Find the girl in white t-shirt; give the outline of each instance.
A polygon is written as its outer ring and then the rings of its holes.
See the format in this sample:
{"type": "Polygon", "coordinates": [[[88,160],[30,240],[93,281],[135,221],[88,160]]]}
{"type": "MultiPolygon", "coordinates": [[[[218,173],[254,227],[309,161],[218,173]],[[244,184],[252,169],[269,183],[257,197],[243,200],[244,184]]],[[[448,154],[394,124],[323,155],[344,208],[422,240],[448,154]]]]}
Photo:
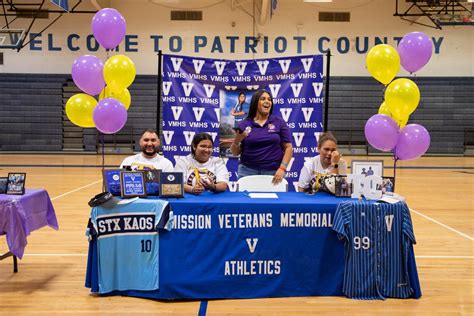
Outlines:
{"type": "Polygon", "coordinates": [[[347,175],[347,163],[340,157],[342,156],[337,150],[337,141],[333,134],[329,132],[327,132],[320,135],[318,142],[318,149],[319,155],[310,159],[305,162],[300,174],[298,185],[298,192],[305,192],[312,191],[320,177],[329,174],[334,174],[347,175]]]}
{"type": "Polygon", "coordinates": [[[183,172],[184,186],[185,192],[196,194],[199,194],[206,190],[217,192],[221,192],[227,189],[229,181],[229,173],[223,160],[219,158],[211,156],[213,151],[213,141],[211,135],[204,133],[197,133],[192,140],[191,148],[192,154],[176,159],[175,172],[183,172]]]}

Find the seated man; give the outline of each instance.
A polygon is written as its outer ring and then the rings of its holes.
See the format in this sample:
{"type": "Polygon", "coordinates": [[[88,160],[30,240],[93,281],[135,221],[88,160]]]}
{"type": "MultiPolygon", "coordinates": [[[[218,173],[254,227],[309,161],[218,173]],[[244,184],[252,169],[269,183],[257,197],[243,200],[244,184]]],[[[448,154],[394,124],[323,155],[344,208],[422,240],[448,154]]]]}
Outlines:
{"type": "Polygon", "coordinates": [[[159,169],[165,172],[173,172],[173,166],[170,160],[158,154],[159,150],[160,142],[159,137],[155,129],[146,129],[141,135],[139,141],[141,152],[135,155],[125,158],[121,164],[120,168],[125,168],[130,166],[131,170],[136,170],[159,169]]]}

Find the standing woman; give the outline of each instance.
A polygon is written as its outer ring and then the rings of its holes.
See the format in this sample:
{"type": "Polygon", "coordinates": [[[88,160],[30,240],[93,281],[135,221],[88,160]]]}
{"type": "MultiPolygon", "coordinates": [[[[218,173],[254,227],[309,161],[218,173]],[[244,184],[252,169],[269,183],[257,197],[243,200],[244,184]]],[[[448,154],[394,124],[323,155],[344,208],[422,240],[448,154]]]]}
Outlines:
{"type": "Polygon", "coordinates": [[[341,154],[337,150],[337,140],[331,132],[327,132],[320,135],[318,142],[318,149],[319,155],[312,158],[305,162],[300,174],[298,185],[298,192],[305,192],[312,191],[318,184],[319,178],[325,175],[334,174],[347,175],[347,163],[341,158],[341,154]]]}
{"type": "Polygon", "coordinates": [[[230,148],[233,155],[240,155],[240,162],[238,168],[238,179],[251,175],[272,175],[274,184],[280,183],[284,176],[289,162],[292,156],[292,148],[290,134],[287,124],[279,117],[272,115],[273,106],[273,102],[272,98],[268,92],[264,90],[259,90],[254,93],[251,100],[249,112],[247,119],[239,123],[237,134],[230,148]]]}
{"type": "Polygon", "coordinates": [[[188,193],[199,194],[207,190],[214,192],[221,192],[227,190],[229,179],[229,173],[223,160],[219,158],[211,156],[213,151],[213,141],[211,136],[207,133],[197,133],[193,138],[191,146],[192,153],[187,156],[178,158],[176,161],[175,172],[183,172],[184,190],[188,193]]]}

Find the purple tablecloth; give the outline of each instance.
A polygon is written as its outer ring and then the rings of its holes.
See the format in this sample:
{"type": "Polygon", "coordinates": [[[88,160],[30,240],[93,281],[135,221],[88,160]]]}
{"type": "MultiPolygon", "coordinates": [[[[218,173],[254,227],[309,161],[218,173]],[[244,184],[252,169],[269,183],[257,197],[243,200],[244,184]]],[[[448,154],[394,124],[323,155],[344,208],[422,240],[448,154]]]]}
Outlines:
{"type": "Polygon", "coordinates": [[[27,189],[25,195],[12,195],[0,194],[0,235],[5,235],[10,252],[21,259],[24,253],[24,249],[27,244],[27,237],[33,231],[45,226],[49,226],[57,230],[59,227],[53,206],[46,190],[42,189],[27,189]]]}

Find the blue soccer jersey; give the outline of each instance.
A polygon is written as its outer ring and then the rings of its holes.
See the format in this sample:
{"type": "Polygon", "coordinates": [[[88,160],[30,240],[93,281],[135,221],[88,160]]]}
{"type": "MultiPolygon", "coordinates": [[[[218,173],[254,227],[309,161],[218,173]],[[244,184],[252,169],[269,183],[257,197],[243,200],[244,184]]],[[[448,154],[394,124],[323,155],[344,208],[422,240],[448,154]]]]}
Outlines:
{"type": "Polygon", "coordinates": [[[339,238],[345,242],[345,266],[343,292],[349,297],[357,299],[383,299],[387,297],[400,298],[408,298],[413,292],[408,273],[408,256],[411,245],[416,243],[413,231],[409,209],[405,203],[401,202],[394,204],[389,204],[365,201],[347,201],[340,204],[336,211],[333,228],[338,234],[339,238]]]}
{"type": "Polygon", "coordinates": [[[87,234],[92,238],[97,238],[99,293],[103,294],[116,290],[155,290],[159,288],[159,228],[171,229],[171,215],[167,201],[155,200],[151,203],[147,201],[138,199],[130,203],[116,206],[110,210],[99,206],[92,209],[90,219],[90,223],[87,234]]]}

